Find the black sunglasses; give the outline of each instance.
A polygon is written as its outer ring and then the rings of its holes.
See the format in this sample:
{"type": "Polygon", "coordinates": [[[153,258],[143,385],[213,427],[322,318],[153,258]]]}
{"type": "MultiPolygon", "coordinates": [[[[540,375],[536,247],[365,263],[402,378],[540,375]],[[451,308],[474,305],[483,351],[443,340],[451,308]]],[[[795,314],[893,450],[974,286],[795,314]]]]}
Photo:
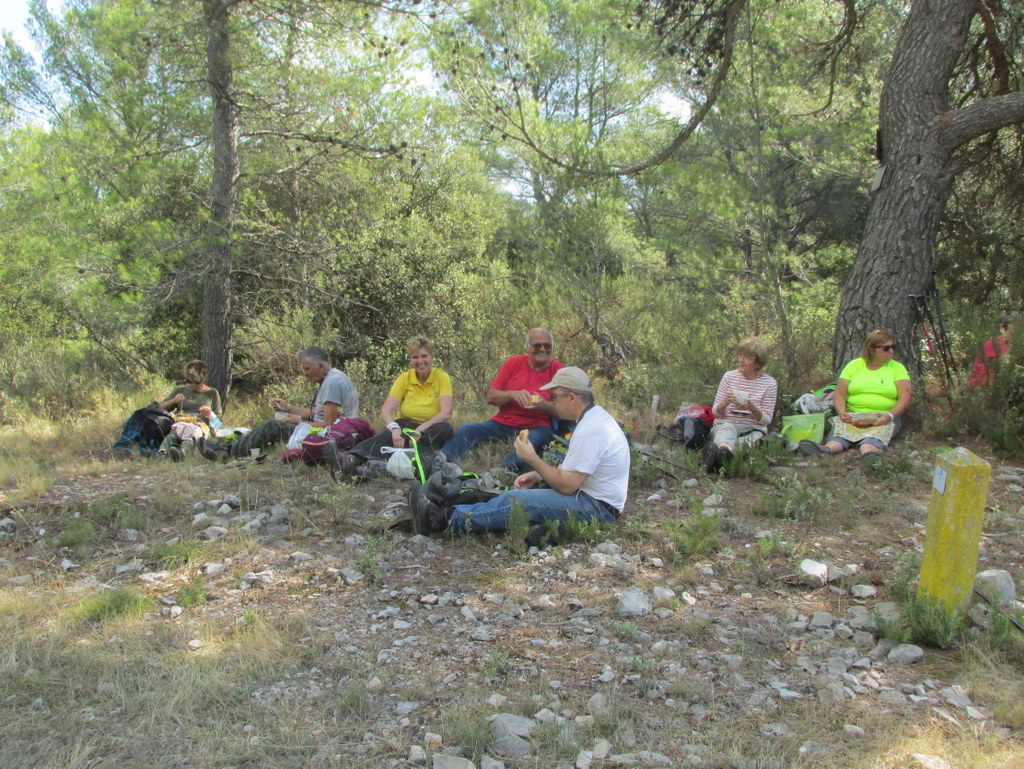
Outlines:
{"type": "Polygon", "coordinates": [[[542,343],[531,343],[531,348],[536,349],[548,349],[548,350],[552,349],[552,344],[549,342],[544,342],[542,343]]]}

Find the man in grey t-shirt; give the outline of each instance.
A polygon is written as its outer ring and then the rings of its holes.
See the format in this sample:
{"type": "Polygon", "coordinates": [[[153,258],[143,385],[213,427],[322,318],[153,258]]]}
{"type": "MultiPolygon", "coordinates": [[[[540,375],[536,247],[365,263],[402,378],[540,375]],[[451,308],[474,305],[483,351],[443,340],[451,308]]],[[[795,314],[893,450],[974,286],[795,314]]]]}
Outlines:
{"type": "Polygon", "coordinates": [[[295,426],[305,421],[313,427],[324,427],[332,424],[342,417],[359,417],[359,395],[351,381],[342,371],[332,367],[327,352],[320,347],[308,347],[299,353],[299,363],[304,377],[319,386],[309,407],[293,406],[283,399],[273,398],[270,405],[286,415],[282,420],[271,419],[261,424],[233,443],[231,450],[232,456],[247,456],[252,448],[265,448],[287,441],[295,426]]]}

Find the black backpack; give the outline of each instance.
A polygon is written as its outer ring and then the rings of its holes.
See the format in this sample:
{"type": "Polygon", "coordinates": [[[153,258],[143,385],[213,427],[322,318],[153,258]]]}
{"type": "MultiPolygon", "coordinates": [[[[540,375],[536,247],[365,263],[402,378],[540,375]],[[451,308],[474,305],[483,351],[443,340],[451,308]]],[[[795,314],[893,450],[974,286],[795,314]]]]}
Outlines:
{"type": "Polygon", "coordinates": [[[688,449],[699,450],[707,442],[710,431],[704,420],[698,417],[681,417],[669,427],[658,427],[658,434],[673,441],[683,443],[688,449]]]}
{"type": "Polygon", "coordinates": [[[136,446],[143,451],[156,451],[170,431],[174,416],[154,402],[133,412],[123,425],[121,437],[114,444],[116,448],[129,450],[136,446]]]}

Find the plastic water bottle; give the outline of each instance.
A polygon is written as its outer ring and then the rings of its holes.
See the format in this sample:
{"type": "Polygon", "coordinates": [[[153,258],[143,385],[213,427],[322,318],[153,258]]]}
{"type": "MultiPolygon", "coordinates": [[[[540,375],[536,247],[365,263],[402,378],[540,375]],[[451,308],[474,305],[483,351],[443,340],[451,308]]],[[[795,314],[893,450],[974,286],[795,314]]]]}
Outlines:
{"type": "Polygon", "coordinates": [[[651,405],[651,414],[652,418],[656,418],[659,409],[660,401],[660,395],[656,394],[652,396],[651,405]]]}

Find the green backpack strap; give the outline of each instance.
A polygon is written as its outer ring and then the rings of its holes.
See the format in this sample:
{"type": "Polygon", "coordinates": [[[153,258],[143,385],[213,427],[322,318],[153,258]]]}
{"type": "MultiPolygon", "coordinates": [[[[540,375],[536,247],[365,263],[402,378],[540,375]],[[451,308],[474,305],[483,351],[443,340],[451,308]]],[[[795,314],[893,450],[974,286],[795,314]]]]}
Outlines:
{"type": "Polygon", "coordinates": [[[403,428],[402,433],[412,445],[413,451],[413,455],[411,461],[416,478],[421,484],[425,484],[427,479],[427,469],[423,467],[423,463],[419,452],[418,441],[419,431],[409,428],[403,428]]]}

